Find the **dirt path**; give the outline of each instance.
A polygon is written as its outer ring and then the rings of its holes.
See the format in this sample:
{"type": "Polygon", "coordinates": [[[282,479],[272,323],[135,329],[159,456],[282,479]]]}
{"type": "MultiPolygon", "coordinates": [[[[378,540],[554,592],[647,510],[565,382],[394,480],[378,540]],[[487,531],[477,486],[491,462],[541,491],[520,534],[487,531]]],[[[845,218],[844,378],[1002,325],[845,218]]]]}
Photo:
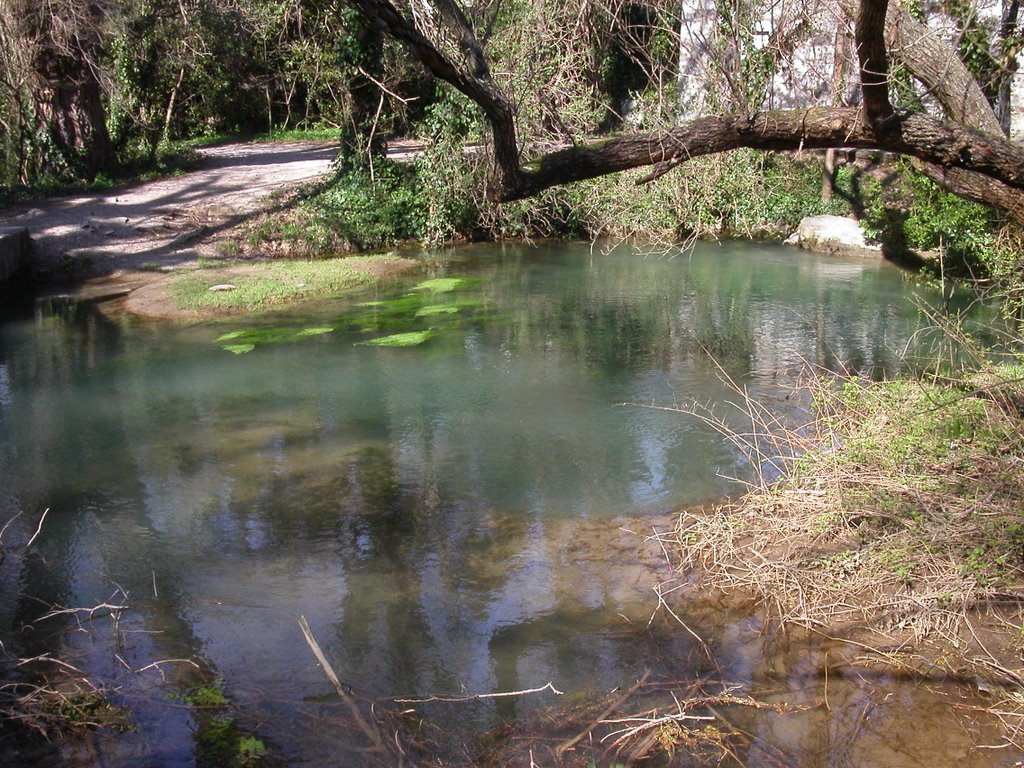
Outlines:
{"type": "Polygon", "coordinates": [[[213,240],[218,233],[242,220],[247,215],[268,206],[268,195],[327,173],[337,145],[320,142],[230,144],[202,149],[203,162],[198,169],[181,176],[66,197],[55,198],[0,212],[0,226],[27,226],[35,249],[34,272],[39,280],[52,282],[102,277],[129,290],[170,269],[194,263],[199,256],[214,255],[213,240]]]}

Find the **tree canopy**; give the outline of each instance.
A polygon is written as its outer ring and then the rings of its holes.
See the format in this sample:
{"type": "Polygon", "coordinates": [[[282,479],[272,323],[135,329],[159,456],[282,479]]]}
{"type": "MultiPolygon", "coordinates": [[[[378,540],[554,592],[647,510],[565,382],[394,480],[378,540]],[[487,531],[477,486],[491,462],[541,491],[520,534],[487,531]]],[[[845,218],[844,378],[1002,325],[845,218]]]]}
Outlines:
{"type": "Polygon", "coordinates": [[[958,194],[995,206],[1023,222],[1024,151],[1006,135],[1015,105],[1011,87],[1021,44],[1018,0],[946,0],[926,10],[892,0],[587,0],[520,2],[513,0],[293,0],[49,0],[5,0],[0,6],[0,131],[3,141],[2,184],[27,183],[48,175],[114,175],[123,163],[141,155],[151,160],[167,141],[204,134],[328,124],[343,136],[349,154],[380,146],[381,137],[405,134],[433,135],[441,130],[488,140],[494,164],[487,191],[496,202],[528,197],[555,185],[646,166],[648,181],[697,156],[744,147],[769,150],[868,148],[912,156],[921,171],[958,194]]]}
{"type": "Polygon", "coordinates": [[[508,201],[532,195],[550,186],[644,166],[654,167],[648,179],[696,156],[744,147],[777,150],[828,148],[870,148],[912,156],[931,166],[931,172],[956,191],[1016,211],[1020,190],[1024,189],[1024,149],[1007,140],[979,84],[947,46],[936,42],[932,33],[893,1],[891,10],[889,0],[844,0],[839,10],[852,17],[860,95],[860,105],[773,110],[752,109],[749,101],[692,120],[647,131],[631,131],[596,144],[571,146],[523,161],[522,138],[517,128],[517,111],[511,97],[492,77],[486,54],[486,41],[464,9],[454,0],[436,0],[420,3],[432,13],[416,13],[415,4],[405,13],[388,0],[351,0],[353,6],[411,52],[433,76],[450,84],[480,107],[491,126],[495,171],[489,192],[494,199],[508,201]],[[889,93],[893,85],[888,48],[895,43],[904,57],[899,61],[932,94],[947,114],[937,118],[923,108],[893,107],[889,93]]]}

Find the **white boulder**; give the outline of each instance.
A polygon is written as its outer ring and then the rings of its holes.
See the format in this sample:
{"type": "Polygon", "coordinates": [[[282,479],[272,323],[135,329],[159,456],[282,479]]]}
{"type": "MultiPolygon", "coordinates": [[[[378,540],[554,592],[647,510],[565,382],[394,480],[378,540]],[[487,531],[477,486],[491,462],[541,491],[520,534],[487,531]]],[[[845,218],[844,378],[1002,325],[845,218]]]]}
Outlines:
{"type": "Polygon", "coordinates": [[[832,215],[809,216],[801,220],[796,232],[784,242],[789,245],[796,245],[806,250],[822,253],[877,258],[882,258],[882,246],[865,235],[859,223],[853,219],[832,215]]]}

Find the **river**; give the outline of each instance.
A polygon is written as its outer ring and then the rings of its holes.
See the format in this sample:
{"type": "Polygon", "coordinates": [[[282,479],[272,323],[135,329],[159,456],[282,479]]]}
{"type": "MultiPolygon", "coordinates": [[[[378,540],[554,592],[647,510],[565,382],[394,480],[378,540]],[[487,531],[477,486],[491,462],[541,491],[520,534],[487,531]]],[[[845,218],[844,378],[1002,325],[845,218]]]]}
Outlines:
{"type": "MultiPolygon", "coordinates": [[[[357,765],[365,743],[317,663],[297,624],[303,615],[342,682],[362,700],[465,696],[552,686],[558,690],[516,697],[403,705],[444,731],[447,760],[474,759],[485,750],[479,734],[535,718],[568,701],[597,701],[649,671],[664,683],[712,673],[697,642],[660,608],[652,587],[675,577],[653,532],[671,532],[674,511],[736,493],[758,468],[707,424],[673,408],[710,402],[741,423],[727,377],[783,417],[802,418],[801,377],[808,366],[875,377],[912,365],[927,324],[915,303],[936,299],[887,263],[814,256],[773,245],[722,242],[676,251],[544,242],[536,246],[482,246],[424,255],[422,271],[372,290],[261,317],[188,325],[144,322],[56,299],[9,311],[0,328],[0,523],[14,519],[4,542],[12,553],[0,568],[0,622],[6,649],[17,656],[49,652],[77,666],[129,715],[135,727],[15,755],[42,764],[88,764],[98,754],[105,765],[210,765],[222,761],[210,729],[228,728],[232,740],[257,739],[270,765],[357,765]],[[228,705],[203,709],[187,693],[199,686],[219,688],[228,705]],[[106,603],[123,609],[63,614],[39,621],[50,608],[85,608],[106,603]],[[48,510],[29,553],[14,555],[48,510]]],[[[817,670],[825,648],[800,645],[766,653],[758,616],[674,607],[713,648],[722,674],[742,693],[756,692],[813,708],[806,716],[758,712],[743,722],[759,738],[742,748],[746,765],[774,765],[780,753],[804,765],[934,765],[935,741],[919,724],[928,721],[962,765],[996,765],[1008,755],[976,750],[988,731],[950,735],[959,717],[941,697],[970,700],[970,691],[925,692],[890,678],[838,675],[823,709],[817,670]]]]}

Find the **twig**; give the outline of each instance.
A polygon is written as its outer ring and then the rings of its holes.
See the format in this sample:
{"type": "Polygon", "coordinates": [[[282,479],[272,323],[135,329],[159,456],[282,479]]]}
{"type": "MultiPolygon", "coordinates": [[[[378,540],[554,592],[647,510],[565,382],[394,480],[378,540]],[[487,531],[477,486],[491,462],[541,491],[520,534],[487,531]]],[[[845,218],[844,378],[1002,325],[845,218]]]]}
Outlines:
{"type": "Polygon", "coordinates": [[[541,687],[517,691],[492,693],[453,697],[439,696],[432,695],[422,699],[394,699],[395,703],[410,704],[415,704],[435,702],[460,702],[489,699],[506,698],[522,696],[550,691],[556,695],[563,695],[563,692],[555,688],[552,681],[541,687]]]}
{"type": "Polygon", "coordinates": [[[577,735],[559,745],[555,752],[557,757],[561,758],[562,754],[572,748],[586,737],[610,715],[627,701],[641,688],[645,685],[651,673],[648,668],[638,681],[625,692],[614,700],[589,726],[577,735]]]}
{"type": "Polygon", "coordinates": [[[90,608],[68,608],[50,611],[37,619],[40,621],[61,615],[85,613],[90,619],[98,611],[105,609],[110,610],[112,614],[130,607],[126,605],[118,605],[103,603],[90,608]]]}
{"type": "Polygon", "coordinates": [[[19,512],[9,519],[0,530],[0,541],[2,541],[3,536],[9,527],[23,512],[19,512]]]}
{"type": "Polygon", "coordinates": [[[682,711],[659,717],[633,717],[608,720],[602,721],[606,724],[621,724],[627,726],[619,730],[610,733],[601,740],[603,742],[613,737],[617,737],[611,746],[619,746],[630,738],[649,729],[654,729],[669,723],[678,723],[685,720],[696,721],[714,721],[714,716],[689,715],[682,711]]]}
{"type": "Polygon", "coordinates": [[[325,675],[334,688],[340,698],[349,709],[356,724],[373,745],[374,749],[383,753],[387,752],[385,745],[377,729],[373,727],[367,722],[357,704],[341,683],[314,636],[308,622],[304,616],[300,616],[298,623],[307,643],[311,649],[325,675]]]}
{"type": "Polygon", "coordinates": [[[35,532],[24,547],[27,551],[31,546],[40,533],[44,522],[48,513],[51,510],[48,508],[43,512],[39,521],[38,526],[35,532]]]}

